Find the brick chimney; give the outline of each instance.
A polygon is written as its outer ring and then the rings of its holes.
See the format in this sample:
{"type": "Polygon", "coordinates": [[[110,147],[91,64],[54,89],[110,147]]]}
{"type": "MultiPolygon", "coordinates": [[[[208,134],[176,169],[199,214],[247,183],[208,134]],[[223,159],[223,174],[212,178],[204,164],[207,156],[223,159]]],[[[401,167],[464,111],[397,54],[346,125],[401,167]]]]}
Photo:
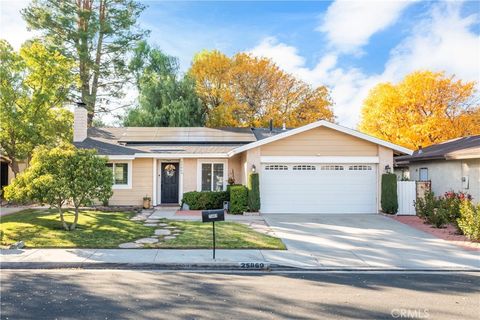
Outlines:
{"type": "Polygon", "coordinates": [[[87,108],[86,110],[85,105],[83,102],[79,102],[76,107],[74,111],[74,116],[73,137],[73,141],[76,142],[80,142],[84,141],[87,137],[87,108]]]}

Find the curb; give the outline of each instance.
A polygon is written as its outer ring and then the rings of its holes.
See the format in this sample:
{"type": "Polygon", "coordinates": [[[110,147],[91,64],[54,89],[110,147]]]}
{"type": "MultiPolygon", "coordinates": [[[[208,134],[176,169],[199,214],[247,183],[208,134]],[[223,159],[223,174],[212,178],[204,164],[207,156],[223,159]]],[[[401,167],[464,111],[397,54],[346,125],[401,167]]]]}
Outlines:
{"type": "Polygon", "coordinates": [[[271,271],[272,266],[268,263],[263,262],[255,263],[99,263],[69,262],[5,262],[0,265],[0,270],[19,269],[108,269],[131,270],[215,270],[238,271],[271,271]]]}
{"type": "Polygon", "coordinates": [[[259,263],[159,263],[95,263],[73,262],[8,262],[1,263],[0,270],[37,269],[73,269],[96,270],[144,270],[189,271],[233,271],[246,272],[250,271],[271,272],[369,272],[373,273],[378,272],[427,272],[444,272],[448,273],[461,272],[480,272],[480,268],[468,269],[470,268],[416,268],[412,269],[404,268],[365,268],[345,267],[305,268],[295,267],[276,264],[272,264],[263,262],[259,263]]]}

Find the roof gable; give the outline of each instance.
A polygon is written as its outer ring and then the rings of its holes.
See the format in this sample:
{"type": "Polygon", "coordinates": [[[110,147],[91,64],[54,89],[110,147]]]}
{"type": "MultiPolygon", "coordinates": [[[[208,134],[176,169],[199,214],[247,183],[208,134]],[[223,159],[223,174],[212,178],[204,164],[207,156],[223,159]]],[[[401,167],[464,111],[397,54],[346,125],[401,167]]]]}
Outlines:
{"type": "Polygon", "coordinates": [[[289,130],[261,140],[251,143],[245,145],[237,148],[229,152],[230,156],[270,143],[307,131],[315,128],[322,127],[322,126],[328,128],[368,141],[378,145],[380,145],[398,152],[411,155],[413,151],[411,150],[397,145],[374,137],[360,132],[358,131],[341,126],[324,120],[322,120],[297,128],[289,130]]]}

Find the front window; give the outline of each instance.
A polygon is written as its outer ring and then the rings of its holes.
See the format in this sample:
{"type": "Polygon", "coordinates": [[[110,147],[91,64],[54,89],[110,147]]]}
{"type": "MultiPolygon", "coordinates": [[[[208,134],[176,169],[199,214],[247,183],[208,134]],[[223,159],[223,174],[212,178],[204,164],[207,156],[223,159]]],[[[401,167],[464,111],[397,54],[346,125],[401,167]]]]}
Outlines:
{"type": "Polygon", "coordinates": [[[428,168],[420,168],[419,176],[419,180],[422,181],[428,181],[428,168]]]}
{"type": "Polygon", "coordinates": [[[222,191],[224,188],[224,163],[202,163],[201,168],[201,191],[222,191]]]}
{"type": "Polygon", "coordinates": [[[113,176],[113,181],[114,185],[128,185],[128,163],[108,163],[107,166],[108,167],[112,170],[113,176]]]}

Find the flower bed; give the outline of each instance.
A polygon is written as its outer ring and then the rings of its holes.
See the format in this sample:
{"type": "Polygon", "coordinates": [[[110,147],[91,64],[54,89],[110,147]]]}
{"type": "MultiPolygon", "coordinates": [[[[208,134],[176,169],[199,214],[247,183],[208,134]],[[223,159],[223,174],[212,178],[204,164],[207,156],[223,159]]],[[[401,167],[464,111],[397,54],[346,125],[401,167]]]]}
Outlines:
{"type": "Polygon", "coordinates": [[[471,241],[464,235],[458,234],[457,229],[454,225],[448,224],[443,228],[437,228],[424,222],[424,220],[419,217],[415,216],[388,216],[393,219],[416,229],[430,234],[438,238],[451,242],[464,248],[468,250],[480,251],[480,243],[471,241]]]}

